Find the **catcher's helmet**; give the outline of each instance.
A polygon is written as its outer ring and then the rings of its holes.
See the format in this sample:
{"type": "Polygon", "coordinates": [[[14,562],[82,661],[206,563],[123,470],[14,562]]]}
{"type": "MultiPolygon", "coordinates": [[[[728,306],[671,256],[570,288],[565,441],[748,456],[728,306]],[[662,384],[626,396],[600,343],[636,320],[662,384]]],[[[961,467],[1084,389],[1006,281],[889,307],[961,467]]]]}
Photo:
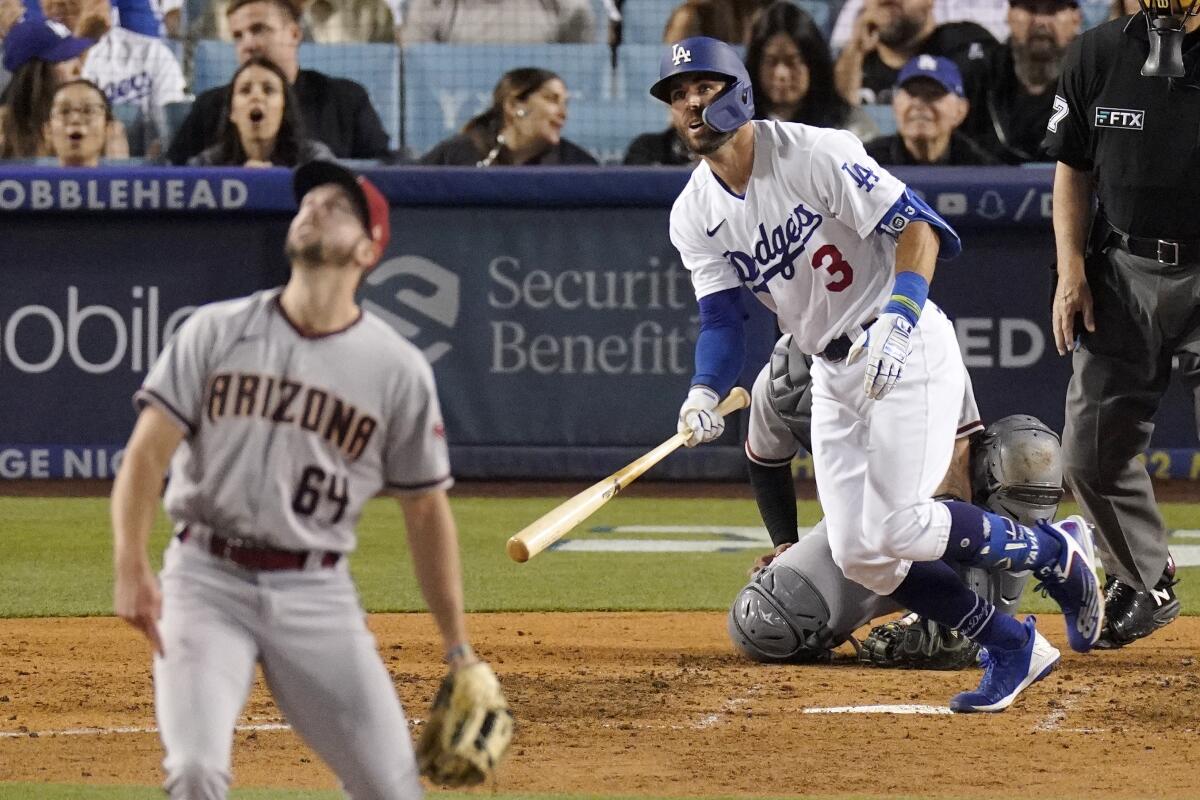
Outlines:
{"type": "Polygon", "coordinates": [[[789,566],[777,565],[760,571],[750,583],[742,589],[730,609],[727,620],[728,633],[734,646],[747,657],[755,661],[769,663],[800,663],[830,658],[834,635],[829,627],[830,613],[828,605],[819,591],[806,576],[789,566]]]}
{"type": "Polygon", "coordinates": [[[650,89],[652,96],[670,105],[670,82],[674,76],[691,73],[709,73],[727,81],[727,85],[702,113],[704,123],[719,133],[727,133],[735,130],[753,118],[754,114],[753,90],[749,74],[736,51],[726,42],[698,35],[669,45],[660,62],[660,78],[650,89]]]}
{"type": "Polygon", "coordinates": [[[976,503],[1023,524],[1030,525],[1040,519],[1053,519],[1063,494],[1060,437],[1038,419],[1028,415],[1012,415],[1001,419],[989,426],[975,445],[972,461],[972,486],[976,503]]]}
{"type": "Polygon", "coordinates": [[[808,453],[812,452],[811,433],[812,395],[811,358],[800,351],[791,334],[786,334],[778,340],[771,354],[769,364],[769,389],[768,396],[771,407],[789,428],[808,453]]]}

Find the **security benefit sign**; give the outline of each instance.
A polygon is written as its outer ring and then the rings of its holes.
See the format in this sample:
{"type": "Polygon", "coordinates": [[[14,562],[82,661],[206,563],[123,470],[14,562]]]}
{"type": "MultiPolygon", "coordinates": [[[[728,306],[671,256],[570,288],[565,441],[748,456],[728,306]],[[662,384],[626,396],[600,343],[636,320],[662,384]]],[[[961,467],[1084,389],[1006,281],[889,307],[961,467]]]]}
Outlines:
{"type": "MultiPolygon", "coordinates": [[[[661,209],[514,210],[405,209],[394,213],[392,255],[367,277],[362,302],[422,348],[434,366],[453,444],[537,446],[622,446],[658,443],[673,432],[677,410],[693,372],[693,352],[698,329],[697,306],[690,281],[667,237],[667,214],[661,209]]],[[[769,323],[756,314],[762,341],[770,343],[769,323]]]]}

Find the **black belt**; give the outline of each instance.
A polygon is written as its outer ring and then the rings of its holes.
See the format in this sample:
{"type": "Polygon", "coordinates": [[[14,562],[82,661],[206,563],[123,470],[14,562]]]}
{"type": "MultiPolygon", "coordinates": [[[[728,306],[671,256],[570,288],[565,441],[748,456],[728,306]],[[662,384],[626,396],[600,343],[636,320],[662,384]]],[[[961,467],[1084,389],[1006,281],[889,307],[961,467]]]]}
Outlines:
{"type": "MultiPolygon", "coordinates": [[[[294,551],[260,546],[235,539],[228,539],[213,533],[209,536],[207,549],[210,553],[248,569],[260,571],[303,570],[309,562],[309,557],[317,557],[320,567],[327,568],[335,566],[341,558],[341,554],[333,551],[294,551]]],[[[176,537],[182,542],[186,542],[190,537],[189,529],[185,526],[176,537]]]]}
{"type": "MultiPolygon", "coordinates": [[[[840,362],[846,358],[857,336],[852,339],[847,333],[842,335],[832,340],[818,356],[833,363],[840,362]]],[[[875,322],[877,318],[872,318],[861,325],[863,330],[867,329],[875,322]]]]}
{"type": "Polygon", "coordinates": [[[1105,221],[1110,230],[1108,242],[1114,244],[1132,255],[1157,261],[1163,265],[1176,266],[1183,264],[1200,264],[1200,240],[1165,240],[1132,236],[1121,231],[1105,221]]]}

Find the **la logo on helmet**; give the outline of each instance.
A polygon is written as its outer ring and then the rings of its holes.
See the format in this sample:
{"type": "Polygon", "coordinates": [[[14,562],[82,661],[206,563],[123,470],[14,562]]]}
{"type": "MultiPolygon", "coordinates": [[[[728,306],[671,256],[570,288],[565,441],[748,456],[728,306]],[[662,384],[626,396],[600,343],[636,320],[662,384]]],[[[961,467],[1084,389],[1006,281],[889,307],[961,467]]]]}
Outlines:
{"type": "Polygon", "coordinates": [[[673,45],[672,56],[673,64],[677,66],[682,62],[690,63],[692,59],[690,51],[684,48],[679,44],[673,45]]]}

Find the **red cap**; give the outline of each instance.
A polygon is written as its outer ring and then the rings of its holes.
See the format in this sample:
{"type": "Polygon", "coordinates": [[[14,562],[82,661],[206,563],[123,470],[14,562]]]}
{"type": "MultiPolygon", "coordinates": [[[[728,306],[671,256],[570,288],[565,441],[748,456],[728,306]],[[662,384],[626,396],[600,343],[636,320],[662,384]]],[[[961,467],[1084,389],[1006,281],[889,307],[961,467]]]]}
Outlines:
{"type": "Polygon", "coordinates": [[[293,177],[293,191],[296,202],[300,203],[307,192],[318,186],[333,183],[343,187],[355,202],[361,220],[375,247],[375,262],[381,258],[390,240],[390,207],[384,195],[368,179],[332,162],[326,161],[311,161],[295,169],[293,177]]]}

